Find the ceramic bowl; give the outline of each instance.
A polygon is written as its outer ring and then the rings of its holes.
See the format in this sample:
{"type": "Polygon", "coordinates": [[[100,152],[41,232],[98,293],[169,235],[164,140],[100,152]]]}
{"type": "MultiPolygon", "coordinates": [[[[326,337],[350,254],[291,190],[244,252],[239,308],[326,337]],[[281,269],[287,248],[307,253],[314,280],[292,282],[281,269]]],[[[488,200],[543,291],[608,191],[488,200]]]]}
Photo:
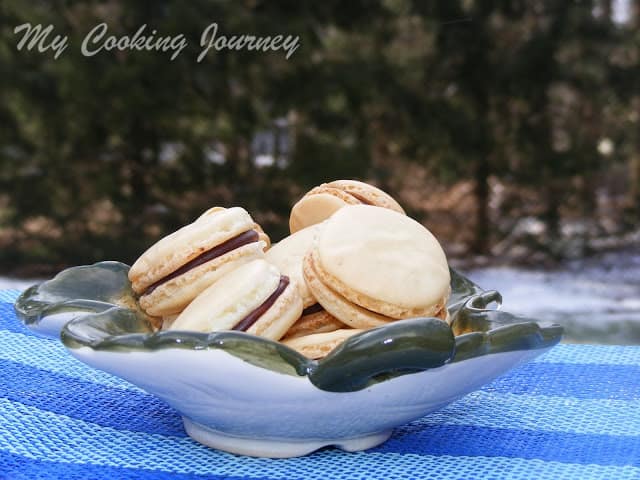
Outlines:
{"type": "Polygon", "coordinates": [[[197,442],[232,453],[270,457],[298,457],[330,444],[349,451],[367,449],[386,441],[393,428],[428,414],[489,382],[519,364],[540,355],[560,341],[563,328],[489,308],[502,302],[498,292],[483,290],[452,270],[452,293],[449,303],[451,325],[431,317],[405,320],[357,334],[320,361],[309,360],[280,343],[239,332],[200,333],[171,331],[156,332],[138,306],[127,277],[128,266],[117,262],[104,262],[68,269],[49,281],[26,290],[16,303],[16,310],[24,323],[37,332],[60,337],[71,354],[87,364],[123,378],[164,400],[182,414],[186,432],[197,442]]]}

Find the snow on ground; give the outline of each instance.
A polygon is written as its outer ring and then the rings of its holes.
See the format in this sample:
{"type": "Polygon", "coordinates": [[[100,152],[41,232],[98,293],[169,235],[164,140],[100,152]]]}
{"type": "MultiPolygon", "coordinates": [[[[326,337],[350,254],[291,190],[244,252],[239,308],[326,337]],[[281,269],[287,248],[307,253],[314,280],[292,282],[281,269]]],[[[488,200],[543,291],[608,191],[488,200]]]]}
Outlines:
{"type": "Polygon", "coordinates": [[[489,267],[466,272],[469,277],[484,289],[498,290],[503,296],[503,310],[565,325],[567,341],[577,342],[632,344],[640,344],[640,253],[619,252],[602,256],[597,259],[569,263],[564,268],[552,271],[530,270],[506,267],[489,267]]]}
{"type": "Polygon", "coordinates": [[[5,277],[0,277],[0,290],[15,289],[22,291],[31,286],[42,281],[38,279],[17,279],[5,277]]]}

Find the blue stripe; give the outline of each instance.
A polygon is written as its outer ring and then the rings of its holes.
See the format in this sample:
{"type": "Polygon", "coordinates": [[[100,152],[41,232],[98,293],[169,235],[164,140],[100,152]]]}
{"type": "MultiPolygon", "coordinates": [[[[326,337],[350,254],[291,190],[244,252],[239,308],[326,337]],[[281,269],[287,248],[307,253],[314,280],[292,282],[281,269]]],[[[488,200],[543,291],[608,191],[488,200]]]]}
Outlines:
{"type": "Polygon", "coordinates": [[[445,424],[450,425],[462,425],[504,429],[570,432],[580,434],[601,434],[625,437],[640,436],[640,410],[636,401],[601,399],[576,399],[561,397],[522,395],[476,391],[438,411],[424,417],[416,422],[431,425],[445,424]]]}
{"type": "MultiPolygon", "coordinates": [[[[612,435],[640,435],[640,418],[635,401],[602,399],[574,399],[537,395],[516,394],[492,391],[487,388],[468,395],[462,399],[424,418],[429,422],[463,425],[475,425],[494,428],[534,429],[592,434],[601,433],[612,435]],[[563,416],[554,415],[555,411],[563,411],[563,416]]],[[[84,398],[101,399],[107,410],[115,398],[124,405],[131,405],[131,418],[137,418],[136,412],[147,412],[147,406],[165,405],[154,397],[140,390],[124,391],[119,384],[99,383],[92,381],[91,375],[99,376],[101,372],[86,368],[86,374],[81,376],[50,372],[9,360],[0,360],[0,378],[15,379],[6,381],[3,388],[11,392],[13,401],[33,402],[38,398],[33,395],[38,392],[45,397],[50,396],[59,399],[55,411],[62,413],[70,412],[69,408],[81,408],[84,398]],[[83,397],[72,394],[79,391],[83,393],[83,397]]],[[[29,403],[41,409],[52,410],[54,403],[29,403]]],[[[119,411],[113,408],[113,416],[106,414],[107,419],[116,418],[119,411]]],[[[86,417],[87,421],[98,422],[105,420],[94,417],[86,417]]],[[[144,419],[142,424],[152,428],[153,424],[144,419]]],[[[88,407],[84,415],[92,415],[93,410],[88,407]]],[[[86,418],[78,413],[68,414],[80,418],[86,418]]],[[[120,428],[113,419],[113,423],[104,424],[120,428]]]]}
{"type": "MultiPolygon", "coordinates": [[[[49,372],[6,360],[0,360],[0,378],[13,378],[0,387],[0,397],[5,396],[13,401],[115,428],[180,435],[184,435],[177,414],[158,399],[142,391],[124,391],[118,386],[113,387],[49,372]],[[127,418],[126,422],[118,422],[119,418],[127,418]],[[161,412],[167,416],[156,417],[161,412]]],[[[471,425],[499,429],[522,429],[572,432],[582,434],[603,434],[625,436],[640,435],[640,416],[635,402],[620,400],[578,400],[559,397],[522,395],[477,391],[422,419],[423,424],[471,425]],[[555,415],[562,410],[563,416],[555,415]]]]}
{"type": "Polygon", "coordinates": [[[533,360],[533,362],[548,363],[598,364],[635,365],[640,365],[640,346],[589,345],[581,344],[562,344],[555,347],[548,352],[533,360]]]}
{"type": "Polygon", "coordinates": [[[21,322],[17,317],[15,313],[13,304],[11,303],[0,302],[0,329],[7,330],[13,332],[31,335],[36,335],[27,328],[21,322]]]}
{"type": "Polygon", "coordinates": [[[143,391],[141,389],[120,378],[99,370],[94,369],[83,363],[67,353],[61,342],[48,339],[0,330],[0,345],[4,346],[0,350],[0,359],[7,360],[63,375],[69,377],[104,385],[129,390],[143,391]]]}
{"type": "Polygon", "coordinates": [[[144,469],[138,469],[88,464],[68,463],[60,463],[29,458],[3,451],[0,451],[0,478],[15,480],[53,479],[100,479],[125,480],[238,480],[249,478],[256,480],[271,480],[266,477],[232,477],[225,475],[188,474],[144,469]]]}
{"type": "Polygon", "coordinates": [[[131,391],[125,393],[121,390],[71,378],[6,360],[0,360],[0,379],[7,379],[0,382],[0,397],[42,410],[65,415],[99,425],[122,430],[129,430],[175,436],[186,436],[181,419],[176,411],[155,397],[147,394],[131,391]]]}
{"type": "Polygon", "coordinates": [[[326,449],[307,457],[275,461],[267,459],[240,457],[205,448],[186,439],[121,432],[94,426],[90,424],[68,423],[65,417],[4,404],[17,421],[13,426],[0,424],[0,432],[8,428],[0,438],[0,449],[31,458],[62,462],[84,462],[108,466],[175,471],[187,474],[215,475],[246,478],[263,477],[286,479],[298,477],[308,480],[343,480],[347,478],[387,479],[396,478],[462,478],[466,479],[489,478],[505,478],[521,480],[535,478],[563,478],[631,480],[639,478],[640,469],[630,465],[621,466],[571,463],[499,456],[459,456],[385,452],[344,453],[333,449],[326,449]],[[31,423],[41,430],[36,442],[22,443],[14,441],[25,436],[24,425],[31,423]]]}
{"type": "Polygon", "coordinates": [[[0,359],[6,360],[55,373],[68,377],[124,390],[142,391],[142,389],[120,378],[105,372],[90,367],[68,354],[61,343],[40,338],[0,330],[0,344],[4,348],[0,348],[0,359]]]}
{"type": "Polygon", "coordinates": [[[569,397],[581,399],[597,399],[634,400],[640,399],[640,366],[624,365],[596,365],[541,363],[528,363],[499,378],[495,381],[483,388],[483,390],[501,393],[528,394],[569,397]]]}
{"type": "Polygon", "coordinates": [[[373,452],[430,455],[508,457],[581,464],[585,465],[590,464],[626,466],[640,466],[640,437],[624,437],[527,430],[517,430],[457,425],[438,425],[428,426],[418,423],[413,423],[397,429],[388,442],[372,450],[373,452]]]}
{"type": "MultiPolygon", "coordinates": [[[[308,480],[342,480],[346,478],[506,478],[514,479],[543,478],[560,478],[638,479],[640,468],[629,465],[622,466],[572,463],[494,456],[467,456],[439,455],[386,452],[344,453],[329,448],[311,456],[282,461],[234,456],[203,447],[186,438],[128,432],[102,427],[63,416],[0,400],[0,411],[4,411],[11,422],[0,422],[0,449],[26,457],[61,462],[83,462],[108,466],[174,471],[189,474],[211,474],[244,477],[258,476],[280,478],[302,477],[308,480]]],[[[500,438],[488,437],[484,442],[501,442],[500,438]]],[[[535,449],[535,443],[523,446],[524,450],[535,449]]]]}

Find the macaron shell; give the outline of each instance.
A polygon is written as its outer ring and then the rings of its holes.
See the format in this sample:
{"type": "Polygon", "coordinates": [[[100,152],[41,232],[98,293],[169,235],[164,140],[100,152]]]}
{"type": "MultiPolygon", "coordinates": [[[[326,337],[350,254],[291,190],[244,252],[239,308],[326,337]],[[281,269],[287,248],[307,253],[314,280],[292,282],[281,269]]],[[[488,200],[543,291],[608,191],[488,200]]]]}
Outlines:
{"type": "Polygon", "coordinates": [[[283,340],[282,343],[295,350],[307,357],[313,359],[319,359],[324,357],[350,337],[365,330],[357,329],[340,329],[326,333],[319,333],[293,338],[283,340]]]}
{"type": "Polygon", "coordinates": [[[344,207],[323,224],[318,234],[313,251],[316,274],[320,277],[322,282],[352,302],[365,308],[396,319],[420,316],[430,316],[439,311],[447,300],[450,287],[450,276],[446,257],[438,241],[425,227],[411,218],[388,209],[365,205],[344,207]]]}
{"type": "Polygon", "coordinates": [[[393,197],[378,188],[366,183],[354,180],[337,180],[328,183],[324,183],[311,189],[304,197],[293,206],[290,216],[290,232],[294,233],[301,229],[314,224],[319,223],[328,218],[337,210],[347,205],[369,204],[389,209],[404,214],[404,210],[393,197]]]}
{"type": "Polygon", "coordinates": [[[442,297],[433,304],[423,308],[414,308],[412,309],[391,304],[369,297],[350,288],[339,280],[324,271],[317,260],[317,251],[313,250],[311,254],[314,259],[314,268],[316,274],[325,287],[333,291],[339,292],[345,300],[355,305],[387,317],[391,320],[395,320],[418,317],[426,317],[437,316],[443,309],[447,301],[450,294],[450,287],[448,287],[442,297]]]}
{"type": "Polygon", "coordinates": [[[261,259],[252,261],[234,269],[220,278],[196,297],[184,310],[172,324],[171,330],[182,330],[208,332],[232,329],[248,315],[265,302],[270,295],[276,290],[280,282],[280,274],[275,267],[261,259]]]}
{"type": "Polygon", "coordinates": [[[265,245],[263,249],[266,252],[271,246],[271,241],[268,235],[267,235],[259,224],[254,222],[253,226],[253,230],[257,232],[259,236],[259,240],[263,241],[265,245]]]}
{"type": "Polygon", "coordinates": [[[175,320],[179,315],[179,313],[175,313],[177,314],[167,315],[162,317],[161,330],[166,330],[170,329],[171,326],[175,320]]]}
{"type": "Polygon", "coordinates": [[[304,308],[312,305],[316,303],[316,299],[312,295],[305,282],[302,270],[302,264],[305,254],[311,249],[317,227],[315,225],[303,229],[283,239],[279,242],[271,247],[265,254],[265,259],[276,266],[283,275],[287,275],[292,281],[295,281],[302,299],[304,308]]]}
{"type": "Polygon", "coordinates": [[[150,324],[154,331],[157,331],[162,329],[165,321],[164,317],[160,317],[152,316],[148,315],[147,317],[150,324]]]}
{"type": "Polygon", "coordinates": [[[291,234],[295,233],[302,229],[321,222],[330,216],[339,209],[349,204],[342,197],[347,196],[341,192],[339,196],[332,193],[313,193],[309,192],[292,207],[289,223],[291,234]]]}
{"type": "Polygon", "coordinates": [[[331,186],[326,183],[320,185],[315,187],[308,192],[304,197],[311,197],[311,196],[327,194],[338,198],[342,200],[345,204],[351,204],[356,205],[362,203],[361,200],[346,192],[343,189],[331,186]]]}
{"type": "Polygon", "coordinates": [[[290,283],[280,295],[275,302],[246,332],[276,341],[283,337],[300,316],[303,309],[302,300],[294,284],[290,283]]]}
{"type": "Polygon", "coordinates": [[[138,294],[142,293],[150,286],[173,272],[199,255],[236,236],[253,228],[255,222],[244,208],[236,207],[225,209],[221,207],[214,207],[203,214],[194,222],[161,239],[142,254],[132,266],[128,274],[134,290],[138,294]]]}
{"type": "Polygon", "coordinates": [[[321,311],[301,316],[289,329],[285,335],[285,339],[289,339],[316,333],[326,333],[347,327],[346,325],[326,311],[321,311]]]}
{"type": "Polygon", "coordinates": [[[342,296],[325,285],[318,276],[313,263],[313,256],[311,252],[304,257],[303,270],[306,282],[309,288],[318,301],[325,309],[329,313],[345,324],[353,328],[367,329],[383,325],[395,320],[365,309],[349,301],[342,296]]]}
{"type": "Polygon", "coordinates": [[[219,212],[227,210],[227,207],[216,206],[210,208],[201,214],[195,221],[199,221],[205,218],[213,215],[219,212]]]}
{"type": "Polygon", "coordinates": [[[259,241],[245,245],[192,269],[187,272],[160,285],[148,294],[142,295],[139,299],[140,307],[150,315],[167,316],[181,312],[188,304],[207,288],[223,276],[235,269],[247,263],[264,257],[263,243],[259,241]]]}
{"type": "Polygon", "coordinates": [[[336,188],[356,197],[363,203],[390,209],[405,214],[404,210],[394,198],[382,190],[372,185],[362,182],[354,180],[338,180],[325,184],[330,187],[336,188]]]}

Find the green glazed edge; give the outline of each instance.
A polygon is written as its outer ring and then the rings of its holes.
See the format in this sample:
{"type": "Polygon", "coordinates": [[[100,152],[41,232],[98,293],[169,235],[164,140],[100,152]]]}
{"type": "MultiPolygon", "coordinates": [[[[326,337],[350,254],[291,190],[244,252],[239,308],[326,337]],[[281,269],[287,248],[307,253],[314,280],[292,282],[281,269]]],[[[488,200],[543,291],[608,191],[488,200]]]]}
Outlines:
{"type": "Polygon", "coordinates": [[[436,318],[421,318],[402,320],[355,335],[347,340],[326,357],[318,361],[308,359],[283,344],[241,332],[219,332],[207,333],[172,331],[154,332],[145,314],[138,308],[127,308],[135,298],[126,276],[127,266],[116,262],[102,262],[91,266],[74,267],[50,280],[25,291],[16,302],[16,311],[26,325],[32,326],[54,313],[73,310],[86,314],[67,323],[60,333],[62,342],[69,350],[85,347],[100,351],[125,352],[177,348],[193,350],[214,349],[223,350],[255,366],[288,375],[305,376],[319,389],[334,392],[356,391],[401,375],[417,372],[491,353],[549,348],[560,341],[563,331],[559,325],[542,325],[532,319],[486,308],[489,304],[502,302],[498,292],[484,290],[451,269],[452,293],[448,305],[451,316],[450,325],[436,318]],[[95,276],[88,268],[117,274],[113,277],[123,282],[102,292],[99,300],[85,298],[48,303],[41,298],[65,289],[55,288],[60,276],[67,281],[72,274],[95,276]],[[118,303],[104,301],[110,294],[118,303]],[[131,297],[123,301],[123,294],[131,297]],[[454,336],[455,331],[465,332],[454,336]]]}
{"type": "Polygon", "coordinates": [[[63,270],[50,280],[32,286],[26,290],[19,296],[14,305],[14,309],[17,315],[26,326],[33,326],[39,323],[47,315],[76,311],[80,313],[105,311],[116,305],[131,307],[142,312],[138,307],[136,298],[127,276],[129,268],[126,264],[114,261],[106,261],[88,265],[77,266],[63,270]],[[71,294],[70,289],[79,287],[81,291],[77,294],[71,294]]]}

